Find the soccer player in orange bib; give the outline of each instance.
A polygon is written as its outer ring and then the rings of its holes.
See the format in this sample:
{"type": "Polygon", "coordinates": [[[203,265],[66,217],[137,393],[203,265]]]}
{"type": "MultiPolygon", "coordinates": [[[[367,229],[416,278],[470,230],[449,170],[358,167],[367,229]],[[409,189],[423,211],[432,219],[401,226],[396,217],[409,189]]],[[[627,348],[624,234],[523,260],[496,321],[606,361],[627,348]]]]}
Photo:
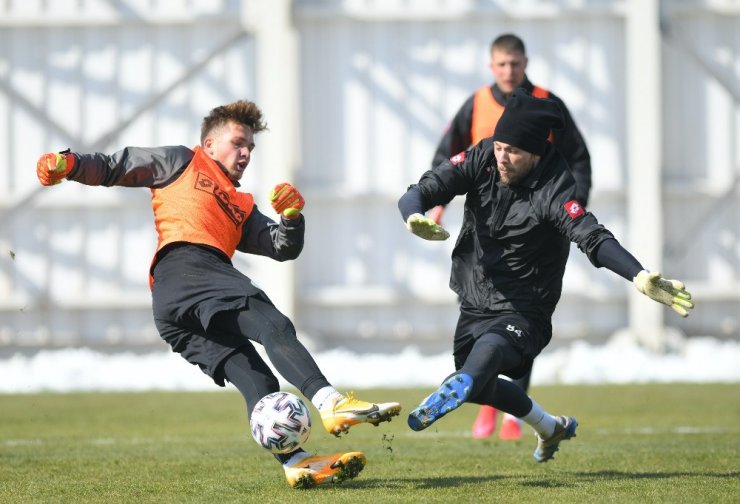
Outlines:
{"type": "MultiPolygon", "coordinates": [[[[92,186],[150,187],[158,242],[150,270],[154,320],[161,337],[188,362],[197,366],[220,387],[230,381],[246,399],[248,417],[258,399],[278,390],[280,383],[254,348],[254,343],[262,345],[276,370],[318,408],[325,429],[338,437],[352,426],[361,423],[379,424],[399,414],[400,404],[393,402],[374,404],[341,394],[328,381],[298,337],[292,322],[273,305],[266,293],[232,265],[231,258],[236,250],[284,261],[298,258],[304,244],[304,197],[289,183],[279,183],[270,194],[271,205],[278,216],[277,222],[260,212],[251,194],[237,190],[255,147],[255,135],[266,129],[260,109],[252,102],[242,100],[212,109],[202,122],[200,144],[192,149],[182,146],[146,148],[127,147],[111,155],[64,152],[43,154],[37,164],[37,177],[45,187],[69,180],[92,186]]],[[[282,465],[290,486],[302,488],[353,478],[363,469],[367,458],[359,451],[322,456],[312,455],[300,448],[292,452],[275,456],[282,465]]]]}

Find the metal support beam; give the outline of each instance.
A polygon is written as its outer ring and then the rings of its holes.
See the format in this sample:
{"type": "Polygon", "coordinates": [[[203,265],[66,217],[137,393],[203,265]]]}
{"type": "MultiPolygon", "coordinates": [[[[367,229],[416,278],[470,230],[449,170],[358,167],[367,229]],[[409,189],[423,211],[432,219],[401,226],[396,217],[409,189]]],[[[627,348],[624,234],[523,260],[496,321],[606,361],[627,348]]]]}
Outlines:
{"type": "MultiPolygon", "coordinates": [[[[627,188],[628,226],[629,248],[645,267],[654,271],[660,271],[662,266],[662,245],[663,230],[661,181],[662,177],[662,137],[661,50],[659,0],[630,0],[626,23],[627,60],[630,64],[630,70],[627,74],[628,178],[627,188]]],[[[664,306],[651,301],[640,295],[629,295],[629,332],[638,342],[652,349],[661,350],[665,344],[663,320],[664,306]]]]}
{"type": "MultiPolygon", "coordinates": [[[[43,110],[32,103],[13,87],[8,79],[0,79],[0,91],[7,95],[13,103],[24,108],[41,123],[47,125],[50,130],[67,140],[69,145],[79,152],[91,152],[102,151],[135,122],[140,117],[160,104],[175,90],[181,85],[203,70],[212,59],[230,48],[248,36],[246,31],[238,31],[219,44],[191,66],[180,76],[162,90],[154,94],[130,115],[93,141],[88,143],[69,132],[67,128],[54,120],[43,110]]],[[[16,197],[0,211],[0,229],[12,221],[13,214],[24,208],[44,189],[40,185],[26,193],[16,197]]]]}
{"type": "MultiPolygon", "coordinates": [[[[243,26],[255,36],[257,97],[255,101],[264,113],[269,130],[260,134],[255,141],[260,146],[256,152],[263,171],[261,177],[269,188],[280,182],[296,182],[294,174],[299,146],[298,125],[300,121],[299,106],[299,67],[296,29],[292,17],[293,0],[243,0],[243,26]]],[[[257,283],[270,286],[269,295],[277,307],[292,319],[295,309],[295,274],[293,262],[278,263],[267,260],[260,261],[259,268],[250,274],[257,283]]],[[[263,194],[254,194],[258,200],[267,196],[263,194]]]]}

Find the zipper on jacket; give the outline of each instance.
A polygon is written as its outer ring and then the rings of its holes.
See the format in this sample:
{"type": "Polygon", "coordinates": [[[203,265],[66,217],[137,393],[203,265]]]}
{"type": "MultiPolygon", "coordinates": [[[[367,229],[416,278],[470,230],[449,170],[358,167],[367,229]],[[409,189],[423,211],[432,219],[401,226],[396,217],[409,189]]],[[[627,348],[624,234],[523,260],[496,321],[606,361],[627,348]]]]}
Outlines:
{"type": "Polygon", "coordinates": [[[494,217],[490,231],[492,237],[495,237],[503,224],[505,220],[510,205],[513,198],[513,191],[507,187],[502,185],[498,187],[498,196],[495,206],[494,213],[494,217]]]}

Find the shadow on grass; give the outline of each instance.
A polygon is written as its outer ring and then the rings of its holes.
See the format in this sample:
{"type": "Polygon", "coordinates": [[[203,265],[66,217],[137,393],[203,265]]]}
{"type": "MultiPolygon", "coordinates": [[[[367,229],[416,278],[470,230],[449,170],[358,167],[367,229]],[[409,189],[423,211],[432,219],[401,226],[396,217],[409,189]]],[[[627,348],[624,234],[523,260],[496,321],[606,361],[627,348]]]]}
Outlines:
{"type": "Polygon", "coordinates": [[[365,488],[369,489],[378,488],[403,488],[426,489],[453,488],[499,481],[507,477],[492,475],[490,476],[460,476],[450,477],[408,478],[378,479],[377,478],[352,480],[351,485],[356,488],[365,488]]]}
{"type": "Polygon", "coordinates": [[[597,472],[583,472],[564,474],[559,478],[554,478],[551,474],[544,478],[532,480],[533,474],[439,477],[417,478],[369,479],[362,479],[354,480],[347,485],[356,488],[374,489],[379,488],[412,488],[417,489],[452,488],[489,483],[499,481],[524,480],[519,483],[522,487],[541,488],[563,488],[572,487],[585,482],[594,482],[614,480],[664,480],[691,477],[734,479],[740,477],[740,471],[714,472],[667,472],[663,473],[651,472],[595,471],[597,472]]]}
{"type": "Polygon", "coordinates": [[[692,477],[707,477],[735,479],[740,475],[740,471],[714,472],[701,471],[693,472],[634,472],[612,471],[598,471],[594,472],[585,472],[575,473],[576,476],[588,480],[613,480],[628,479],[632,480],[637,479],[663,479],[692,477]]]}
{"type": "MultiPolygon", "coordinates": [[[[594,482],[624,480],[662,480],[691,477],[734,479],[740,476],[740,471],[716,472],[667,472],[663,473],[655,472],[642,472],[604,471],[598,471],[594,472],[585,472],[573,473],[579,482],[594,482]]],[[[561,481],[553,480],[550,474],[547,480],[525,481],[521,483],[521,486],[528,487],[551,488],[573,486],[573,483],[568,483],[561,481]]]]}

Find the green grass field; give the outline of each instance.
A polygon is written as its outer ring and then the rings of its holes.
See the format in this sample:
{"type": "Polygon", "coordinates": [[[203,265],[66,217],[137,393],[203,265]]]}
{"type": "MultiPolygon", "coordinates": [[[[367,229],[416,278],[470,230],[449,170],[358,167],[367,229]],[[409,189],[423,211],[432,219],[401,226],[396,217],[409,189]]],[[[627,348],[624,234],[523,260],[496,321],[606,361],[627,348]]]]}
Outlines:
{"type": "MultiPolygon", "coordinates": [[[[340,485],[304,490],[290,489],[277,462],[254,443],[248,433],[242,399],[236,392],[194,393],[133,393],[0,395],[0,502],[295,502],[376,503],[551,502],[740,502],[740,384],[692,385],[572,386],[534,387],[531,392],[551,413],[577,416],[580,425],[577,438],[563,443],[554,461],[538,465],[531,457],[536,442],[528,429],[522,441],[473,440],[468,431],[477,409],[469,404],[419,434],[407,429],[405,415],[379,427],[357,425],[345,439],[334,439],[316,423],[306,449],[323,453],[361,449],[368,457],[368,465],[358,478],[340,485]]],[[[430,390],[367,390],[357,394],[365,400],[400,400],[408,413],[430,390]]]]}

